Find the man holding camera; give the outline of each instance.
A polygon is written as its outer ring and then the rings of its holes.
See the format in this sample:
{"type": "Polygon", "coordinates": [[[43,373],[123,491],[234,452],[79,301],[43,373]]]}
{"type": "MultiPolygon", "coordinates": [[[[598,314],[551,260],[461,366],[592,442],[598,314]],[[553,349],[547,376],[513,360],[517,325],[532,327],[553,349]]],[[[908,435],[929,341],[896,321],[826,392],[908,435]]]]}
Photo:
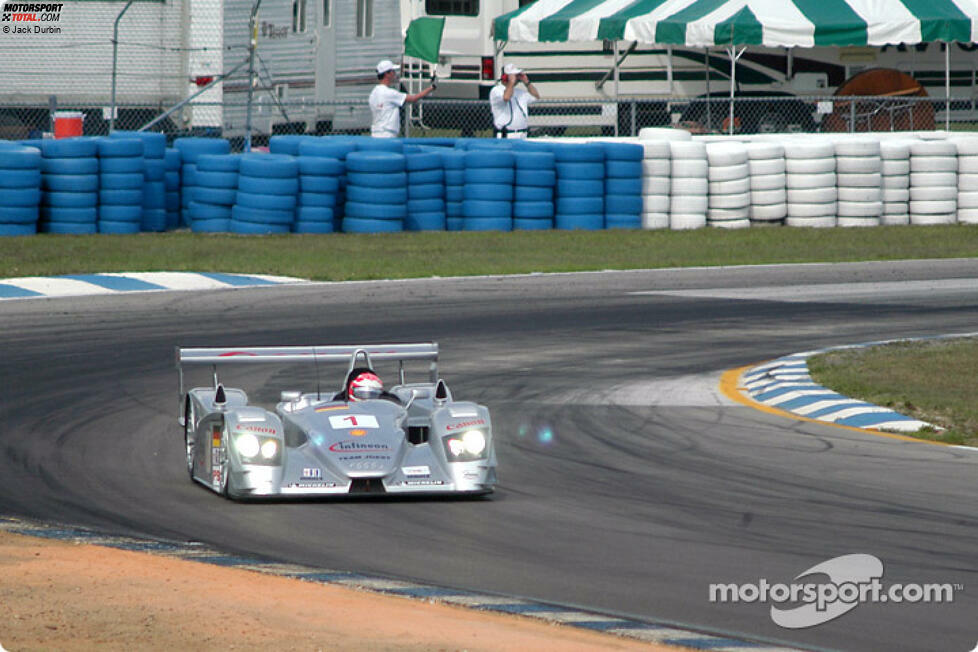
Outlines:
{"type": "Polygon", "coordinates": [[[528,106],[541,97],[522,69],[513,64],[506,64],[499,82],[489,93],[489,102],[493,117],[495,136],[501,138],[525,139],[528,135],[528,106]],[[525,88],[518,87],[517,83],[522,83],[525,88]]]}
{"type": "Polygon", "coordinates": [[[383,138],[395,138],[400,136],[400,109],[403,104],[416,102],[433,92],[437,86],[433,84],[416,94],[406,94],[394,88],[398,81],[397,67],[390,59],[379,62],[376,68],[378,83],[372,91],[369,97],[369,104],[372,114],[371,136],[383,138]]]}

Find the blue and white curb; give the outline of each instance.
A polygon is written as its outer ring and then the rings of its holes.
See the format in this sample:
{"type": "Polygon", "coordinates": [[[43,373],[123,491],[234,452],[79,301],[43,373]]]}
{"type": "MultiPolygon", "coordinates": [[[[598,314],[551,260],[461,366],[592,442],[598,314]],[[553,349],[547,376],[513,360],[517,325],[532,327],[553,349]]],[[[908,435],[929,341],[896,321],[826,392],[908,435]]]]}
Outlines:
{"type": "Polygon", "coordinates": [[[145,272],[141,273],[108,273],[73,275],[50,277],[29,277],[0,279],[0,300],[48,297],[63,297],[174,290],[208,290],[305,283],[304,279],[281,276],[212,273],[170,272],[145,272]]]}
{"type": "Polygon", "coordinates": [[[505,614],[519,615],[544,621],[551,624],[570,626],[649,642],[723,652],[801,652],[804,648],[791,647],[726,635],[713,635],[690,630],[675,624],[659,624],[513,597],[472,592],[345,571],[337,571],[229,554],[197,542],[178,542],[109,535],[77,527],[51,524],[17,518],[0,516],[0,530],[16,534],[153,554],[166,557],[229,567],[322,584],[334,585],[505,614]]]}

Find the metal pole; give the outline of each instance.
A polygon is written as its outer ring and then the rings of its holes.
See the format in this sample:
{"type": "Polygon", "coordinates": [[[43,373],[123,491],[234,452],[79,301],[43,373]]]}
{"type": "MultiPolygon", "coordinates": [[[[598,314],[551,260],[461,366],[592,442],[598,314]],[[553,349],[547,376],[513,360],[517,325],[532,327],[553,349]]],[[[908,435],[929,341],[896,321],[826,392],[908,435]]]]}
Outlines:
{"type": "Polygon", "coordinates": [[[709,48],[705,48],[705,59],[706,91],[706,107],[707,129],[708,131],[712,131],[712,115],[710,97],[710,83],[711,79],[710,72],[710,61],[709,48]]]}
{"type": "Polygon", "coordinates": [[[215,85],[234,74],[247,63],[247,60],[242,60],[239,64],[234,67],[228,72],[217,76],[208,84],[175,105],[166,111],[138,129],[138,131],[144,131],[155,125],[205,92],[215,85]]]}
{"type": "Polygon", "coordinates": [[[949,42],[944,44],[945,46],[945,92],[946,96],[945,117],[945,131],[950,131],[950,112],[951,108],[950,89],[950,55],[951,43],[949,42]]]}
{"type": "Polygon", "coordinates": [[[735,117],[734,104],[734,99],[736,83],[736,66],[735,47],[731,45],[728,49],[728,55],[730,59],[730,66],[731,70],[730,79],[729,104],[728,121],[728,135],[733,135],[734,131],[734,121],[735,117]]]}
{"type": "Polygon", "coordinates": [[[111,88],[111,101],[109,123],[109,133],[113,132],[114,128],[117,108],[116,107],[117,69],[118,45],[118,38],[119,24],[123,16],[132,5],[135,0],[129,0],[117,16],[114,23],[112,40],[113,46],[112,71],[111,88]]]}
{"type": "Polygon", "coordinates": [[[614,40],[614,50],[613,54],[614,58],[614,83],[615,105],[615,118],[614,133],[615,137],[619,137],[619,125],[618,114],[620,110],[619,97],[619,87],[620,79],[618,55],[619,57],[618,40],[614,40]]]}
{"type": "Polygon", "coordinates": [[[251,148],[252,134],[252,108],[254,93],[254,87],[256,82],[254,62],[258,36],[258,28],[257,17],[259,8],[262,0],[257,0],[252,7],[249,20],[250,34],[248,66],[249,66],[248,77],[248,90],[245,131],[244,152],[250,152],[251,148]]]}

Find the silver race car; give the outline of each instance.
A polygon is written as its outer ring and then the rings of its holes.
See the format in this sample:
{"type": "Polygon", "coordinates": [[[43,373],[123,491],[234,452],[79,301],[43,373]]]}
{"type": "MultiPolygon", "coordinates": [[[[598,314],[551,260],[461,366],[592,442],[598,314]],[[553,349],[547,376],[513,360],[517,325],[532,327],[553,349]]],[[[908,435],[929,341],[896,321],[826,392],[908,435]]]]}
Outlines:
{"type": "MultiPolygon", "coordinates": [[[[177,363],[187,468],[192,479],[217,492],[235,499],[348,494],[490,494],[496,482],[496,466],[489,411],[483,405],[455,400],[437,371],[437,343],[387,345],[236,348],[177,348],[177,363]],[[251,405],[245,391],[222,386],[217,369],[226,365],[314,364],[317,376],[321,363],[347,362],[346,380],[338,392],[302,392],[286,386],[273,410],[251,405]],[[203,364],[212,367],[213,386],[184,390],[184,367],[203,364]],[[373,362],[396,361],[400,383],[386,391],[375,372],[373,362]],[[407,360],[428,362],[428,382],[406,383],[404,365],[407,360]]],[[[245,369],[258,377],[259,369],[245,369]]]]}

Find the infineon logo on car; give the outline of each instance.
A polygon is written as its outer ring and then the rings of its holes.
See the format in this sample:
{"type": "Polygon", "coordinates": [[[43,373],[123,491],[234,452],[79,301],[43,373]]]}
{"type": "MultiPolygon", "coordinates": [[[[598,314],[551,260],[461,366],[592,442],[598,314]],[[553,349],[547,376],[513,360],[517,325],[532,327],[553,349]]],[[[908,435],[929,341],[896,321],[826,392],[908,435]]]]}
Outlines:
{"type": "Polygon", "coordinates": [[[361,452],[385,452],[391,450],[389,446],[385,444],[346,440],[337,442],[329,446],[329,451],[338,453],[361,452]]]}

